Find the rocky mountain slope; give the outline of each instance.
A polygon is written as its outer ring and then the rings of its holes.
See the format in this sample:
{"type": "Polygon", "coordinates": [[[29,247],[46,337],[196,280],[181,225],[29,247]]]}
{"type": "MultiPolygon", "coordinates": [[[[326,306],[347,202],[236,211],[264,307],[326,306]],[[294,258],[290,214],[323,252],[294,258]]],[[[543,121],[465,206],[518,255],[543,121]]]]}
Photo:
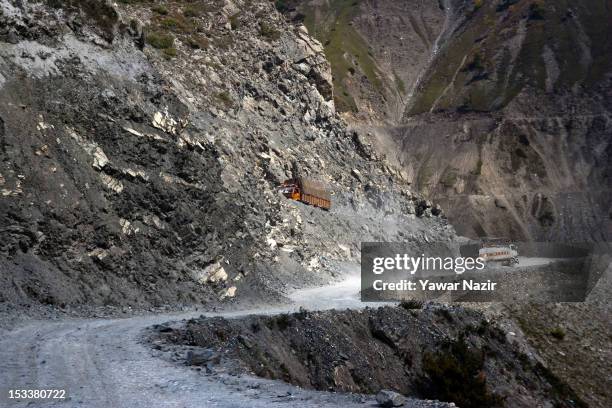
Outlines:
{"type": "Polygon", "coordinates": [[[446,239],[454,234],[436,207],[412,194],[397,170],[379,158],[365,139],[350,131],[335,112],[330,70],[321,45],[301,28],[288,24],[269,1],[213,0],[156,2],[125,0],[116,5],[102,1],[0,1],[0,235],[0,301],[14,305],[37,301],[54,305],[97,304],[150,306],[171,303],[206,303],[232,298],[271,299],[289,286],[318,284],[339,272],[337,262],[356,258],[361,240],[446,239]],[[326,182],[333,194],[333,209],[328,212],[287,200],[275,190],[280,182],[297,174],[326,182]]]}
{"type": "Polygon", "coordinates": [[[612,46],[612,4],[609,0],[567,1],[501,0],[481,1],[455,0],[435,2],[405,1],[320,2],[315,0],[287,7],[290,18],[304,20],[316,37],[323,40],[334,71],[335,88],[346,92],[335,96],[356,101],[349,110],[342,103],[338,107],[348,112],[345,116],[370,137],[391,162],[400,166],[414,188],[442,202],[459,233],[471,236],[507,236],[515,239],[595,241],[608,241],[612,230],[610,210],[610,146],[612,99],[612,65],[608,57],[612,46]],[[367,58],[359,58],[352,45],[335,37],[348,31],[356,31],[361,49],[367,50],[367,58]]]}

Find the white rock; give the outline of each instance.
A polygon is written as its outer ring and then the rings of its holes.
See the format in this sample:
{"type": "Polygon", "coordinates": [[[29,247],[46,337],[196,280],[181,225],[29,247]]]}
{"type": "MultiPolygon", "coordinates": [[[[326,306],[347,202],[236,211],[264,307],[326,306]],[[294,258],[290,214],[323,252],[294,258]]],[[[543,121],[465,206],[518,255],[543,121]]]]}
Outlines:
{"type": "Polygon", "coordinates": [[[229,288],[222,294],[221,299],[234,297],[236,293],[237,289],[237,287],[235,286],[233,286],[229,288]]]}
{"type": "Polygon", "coordinates": [[[175,135],[177,132],[177,125],[178,125],[177,121],[172,118],[167,112],[156,112],[153,117],[152,124],[154,127],[164,131],[165,132],[175,135]]]}
{"type": "Polygon", "coordinates": [[[102,170],[109,162],[108,158],[104,152],[100,147],[96,147],[93,152],[94,161],[92,166],[98,170],[102,170]]]}
{"type": "Polygon", "coordinates": [[[124,187],[122,183],[118,180],[104,173],[100,173],[100,177],[105,187],[110,190],[115,192],[116,193],[120,193],[123,191],[124,187]]]}
{"type": "Polygon", "coordinates": [[[228,274],[219,262],[210,265],[203,270],[205,278],[206,276],[206,281],[213,282],[226,281],[228,277],[228,274]]]}
{"type": "Polygon", "coordinates": [[[338,247],[343,251],[345,256],[348,258],[352,257],[351,256],[351,252],[350,247],[346,246],[347,245],[338,244],[338,247]]]}
{"type": "Polygon", "coordinates": [[[270,248],[275,249],[277,246],[277,241],[272,238],[268,237],[266,241],[270,248]]]}

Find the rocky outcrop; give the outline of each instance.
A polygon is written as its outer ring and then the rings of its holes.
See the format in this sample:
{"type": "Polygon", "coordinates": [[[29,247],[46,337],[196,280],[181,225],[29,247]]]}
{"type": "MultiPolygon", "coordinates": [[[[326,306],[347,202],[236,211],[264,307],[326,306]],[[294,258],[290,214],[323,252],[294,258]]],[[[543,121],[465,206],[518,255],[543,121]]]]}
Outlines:
{"type": "Polygon", "coordinates": [[[452,231],[443,220],[429,213],[417,218],[414,208],[418,199],[393,169],[376,157],[364,155],[355,138],[335,112],[330,83],[332,75],[319,43],[300,29],[287,24],[268,1],[220,1],[127,2],[114,6],[104,1],[47,2],[3,0],[0,4],[0,223],[0,301],[16,304],[33,300],[51,304],[125,304],[146,306],[170,303],[200,303],[278,296],[287,286],[319,283],[339,272],[333,262],[357,258],[360,240],[420,239],[424,235],[450,239],[452,231]],[[333,210],[326,212],[286,199],[275,190],[280,182],[297,174],[325,182],[333,194],[333,210]],[[362,175],[358,179],[351,174],[353,168],[362,175]]]}

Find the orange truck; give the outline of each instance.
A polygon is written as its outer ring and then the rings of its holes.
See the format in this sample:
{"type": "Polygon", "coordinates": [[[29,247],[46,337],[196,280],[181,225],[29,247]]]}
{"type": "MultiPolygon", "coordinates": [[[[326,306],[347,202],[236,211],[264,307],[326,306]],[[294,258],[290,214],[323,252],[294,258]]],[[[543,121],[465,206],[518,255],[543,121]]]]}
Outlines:
{"type": "Polygon", "coordinates": [[[331,194],[322,184],[316,181],[300,177],[294,179],[290,179],[283,182],[279,189],[280,192],[290,199],[303,202],[307,204],[327,210],[331,209],[331,194]]]}

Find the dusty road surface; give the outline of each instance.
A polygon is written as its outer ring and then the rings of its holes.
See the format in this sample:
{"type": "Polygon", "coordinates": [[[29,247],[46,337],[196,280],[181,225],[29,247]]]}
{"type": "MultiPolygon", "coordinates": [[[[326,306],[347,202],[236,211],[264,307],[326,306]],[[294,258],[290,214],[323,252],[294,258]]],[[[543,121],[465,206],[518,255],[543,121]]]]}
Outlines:
{"type": "MultiPolygon", "coordinates": [[[[373,398],[303,390],[284,383],[253,378],[222,376],[208,377],[197,371],[153,356],[150,347],[141,343],[142,330],[151,325],[179,319],[194,317],[198,313],[143,316],[121,319],[69,320],[57,322],[36,322],[7,333],[0,341],[0,389],[4,395],[0,401],[1,407],[46,407],[50,406],[73,407],[199,407],[354,407],[373,406],[373,398]],[[68,399],[61,401],[9,401],[6,394],[9,388],[26,389],[66,389],[68,399]]],[[[356,307],[364,306],[358,299],[359,279],[352,277],[341,283],[320,288],[296,291],[291,296],[297,303],[288,307],[219,314],[231,318],[252,313],[275,313],[294,310],[302,306],[309,308],[356,307]]],[[[413,401],[406,406],[419,407],[442,406],[438,403],[413,401]]]]}

